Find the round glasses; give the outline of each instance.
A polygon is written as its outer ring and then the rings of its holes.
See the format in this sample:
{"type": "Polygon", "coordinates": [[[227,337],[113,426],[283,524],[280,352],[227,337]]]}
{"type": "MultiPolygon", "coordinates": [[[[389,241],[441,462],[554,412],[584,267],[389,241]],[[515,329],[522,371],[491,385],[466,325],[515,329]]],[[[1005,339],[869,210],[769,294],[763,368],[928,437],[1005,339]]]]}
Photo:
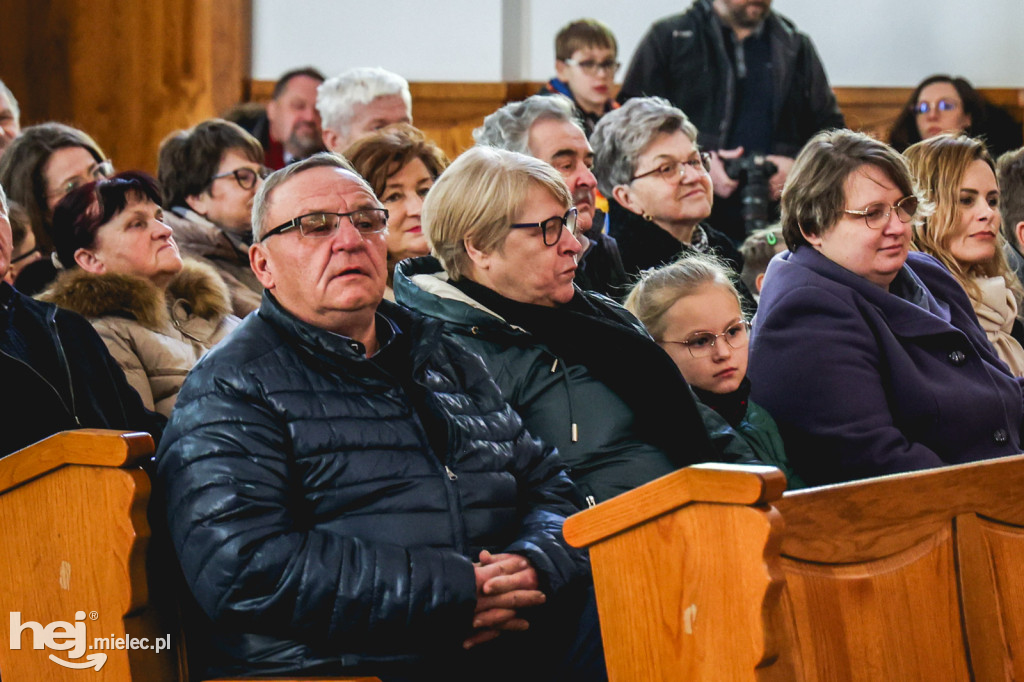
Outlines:
{"type": "Polygon", "coordinates": [[[710,356],[719,338],[723,339],[730,348],[739,349],[746,347],[749,342],[750,323],[745,320],[740,320],[728,327],[724,332],[717,334],[709,332],[698,332],[691,335],[684,341],[666,341],[664,342],[684,345],[692,357],[699,358],[710,356]]]}
{"type": "Polygon", "coordinates": [[[709,153],[705,152],[701,152],[698,156],[684,161],[668,161],[649,171],[639,174],[633,176],[631,180],[635,180],[654,175],[659,177],[666,181],[672,181],[684,174],[688,167],[700,174],[705,174],[710,172],[711,164],[711,158],[709,153]]]}
{"type": "Polygon", "coordinates": [[[266,179],[269,175],[271,171],[267,168],[261,166],[258,170],[246,167],[238,168],[229,172],[216,175],[211,178],[210,183],[212,184],[215,180],[232,176],[240,187],[245,190],[251,189],[256,186],[257,179],[266,179]]]}
{"type": "Polygon", "coordinates": [[[918,210],[919,204],[917,197],[910,195],[901,199],[895,204],[890,206],[883,203],[870,204],[865,210],[854,210],[844,209],[844,213],[863,217],[868,228],[876,230],[882,229],[888,224],[891,213],[895,209],[898,220],[903,223],[909,223],[918,210]]]}
{"type": "Polygon", "coordinates": [[[511,224],[509,228],[540,228],[543,242],[547,246],[554,246],[560,240],[563,227],[567,228],[574,238],[578,236],[577,225],[577,209],[573,206],[562,216],[554,216],[540,222],[511,224]]]}
{"type": "Polygon", "coordinates": [[[913,109],[916,114],[921,115],[925,115],[934,109],[940,112],[946,112],[955,111],[959,106],[958,102],[947,99],[941,99],[936,102],[934,106],[930,103],[926,101],[922,101],[916,104],[913,109]]]}

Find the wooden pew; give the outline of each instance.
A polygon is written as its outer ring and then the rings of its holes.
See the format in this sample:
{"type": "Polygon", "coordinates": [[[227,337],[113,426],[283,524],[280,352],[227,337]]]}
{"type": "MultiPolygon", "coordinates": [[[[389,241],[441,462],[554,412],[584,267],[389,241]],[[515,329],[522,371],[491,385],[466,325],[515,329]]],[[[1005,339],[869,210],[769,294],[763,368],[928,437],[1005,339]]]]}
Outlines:
{"type": "Polygon", "coordinates": [[[862,681],[867,682],[1024,680],[1024,455],[1004,459],[784,493],[785,478],[774,468],[707,464],[683,469],[569,518],[563,532],[570,543],[590,548],[607,662],[611,681],[862,681]]]}
{"type": "MultiPolygon", "coordinates": [[[[175,682],[188,680],[180,634],[173,621],[150,604],[149,588],[168,590],[168,585],[147,585],[146,564],[149,529],[146,514],[150,493],[148,477],[138,464],[154,452],[150,434],[95,430],[81,430],[61,433],[0,459],[0,604],[0,676],[6,682],[175,682]],[[92,651],[73,648],[79,634],[87,647],[99,636],[128,643],[127,638],[148,638],[150,650],[115,648],[92,651]],[[170,650],[154,652],[157,639],[169,636],[170,650]],[[51,640],[64,650],[43,645],[51,640]]],[[[369,682],[377,678],[343,678],[332,682],[369,682]]]]}

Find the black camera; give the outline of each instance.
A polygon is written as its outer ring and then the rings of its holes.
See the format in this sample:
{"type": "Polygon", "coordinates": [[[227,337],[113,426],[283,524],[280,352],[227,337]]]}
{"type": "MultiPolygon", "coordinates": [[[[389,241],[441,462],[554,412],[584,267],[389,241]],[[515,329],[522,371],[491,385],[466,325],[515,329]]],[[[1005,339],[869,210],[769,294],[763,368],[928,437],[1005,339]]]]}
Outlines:
{"type": "Polygon", "coordinates": [[[726,175],[740,183],[741,214],[746,235],[770,225],[770,209],[771,203],[770,178],[778,171],[778,167],[764,155],[753,154],[734,159],[722,159],[726,175]]]}

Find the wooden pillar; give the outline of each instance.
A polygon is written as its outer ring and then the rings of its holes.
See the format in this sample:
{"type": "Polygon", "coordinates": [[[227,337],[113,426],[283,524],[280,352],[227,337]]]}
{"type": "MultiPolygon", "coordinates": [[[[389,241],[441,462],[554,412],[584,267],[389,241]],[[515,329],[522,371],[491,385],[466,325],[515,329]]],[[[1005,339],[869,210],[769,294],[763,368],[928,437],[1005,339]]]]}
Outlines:
{"type": "Polygon", "coordinates": [[[158,144],[168,133],[210,117],[247,98],[251,56],[252,0],[14,0],[4,3],[0,23],[0,76],[20,100],[22,127],[54,119],[79,127],[94,137],[119,170],[140,169],[155,173],[158,144]]]}

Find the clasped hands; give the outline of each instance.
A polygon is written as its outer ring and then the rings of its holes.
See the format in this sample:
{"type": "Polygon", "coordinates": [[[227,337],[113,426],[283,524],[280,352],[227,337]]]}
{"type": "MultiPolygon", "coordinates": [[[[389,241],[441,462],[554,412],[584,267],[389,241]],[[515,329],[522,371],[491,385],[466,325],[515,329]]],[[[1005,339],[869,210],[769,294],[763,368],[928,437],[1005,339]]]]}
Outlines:
{"type": "Polygon", "coordinates": [[[525,557],[510,553],[492,554],[484,549],[474,567],[476,582],[477,603],[473,623],[473,632],[462,644],[467,649],[496,638],[504,631],[522,631],[528,629],[529,623],[518,614],[520,609],[536,606],[545,603],[546,597],[538,588],[539,584],[536,570],[525,557]]]}

